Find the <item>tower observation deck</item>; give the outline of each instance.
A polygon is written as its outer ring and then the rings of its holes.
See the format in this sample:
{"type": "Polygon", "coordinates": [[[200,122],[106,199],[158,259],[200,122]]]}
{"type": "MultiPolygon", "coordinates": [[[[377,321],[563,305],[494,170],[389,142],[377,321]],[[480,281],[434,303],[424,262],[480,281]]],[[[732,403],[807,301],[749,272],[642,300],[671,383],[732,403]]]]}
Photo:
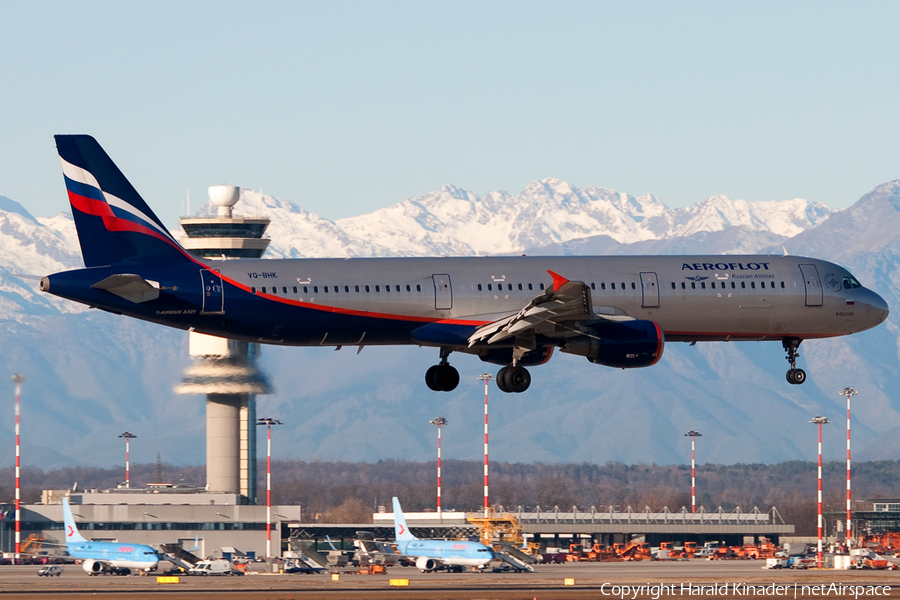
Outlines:
{"type": "Polygon", "coordinates": [[[182,218],[180,222],[188,238],[183,244],[186,250],[199,258],[261,258],[271,240],[262,237],[271,221],[267,218],[252,218],[233,214],[233,208],[240,196],[240,188],[226,185],[218,185],[209,187],[210,201],[218,207],[218,215],[213,217],[182,218]]]}

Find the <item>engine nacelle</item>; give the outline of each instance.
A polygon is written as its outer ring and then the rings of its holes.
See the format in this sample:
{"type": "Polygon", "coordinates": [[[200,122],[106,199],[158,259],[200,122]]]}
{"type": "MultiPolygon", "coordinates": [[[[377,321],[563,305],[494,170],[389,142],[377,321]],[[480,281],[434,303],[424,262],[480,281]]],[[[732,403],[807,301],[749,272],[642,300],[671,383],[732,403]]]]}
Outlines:
{"type": "Polygon", "coordinates": [[[633,368],[650,366],[658,362],[664,351],[664,334],[657,324],[648,320],[634,320],[619,322],[600,322],[589,325],[592,335],[579,336],[567,340],[561,348],[563,352],[584,356],[593,363],[616,368],[633,368]]]}
{"type": "Polygon", "coordinates": [[[423,572],[433,571],[438,565],[437,561],[431,558],[426,557],[418,557],[416,561],[416,567],[423,572]]]}
{"type": "Polygon", "coordinates": [[[103,563],[99,561],[91,559],[87,559],[82,562],[82,569],[90,575],[97,575],[103,572],[103,563]]]}

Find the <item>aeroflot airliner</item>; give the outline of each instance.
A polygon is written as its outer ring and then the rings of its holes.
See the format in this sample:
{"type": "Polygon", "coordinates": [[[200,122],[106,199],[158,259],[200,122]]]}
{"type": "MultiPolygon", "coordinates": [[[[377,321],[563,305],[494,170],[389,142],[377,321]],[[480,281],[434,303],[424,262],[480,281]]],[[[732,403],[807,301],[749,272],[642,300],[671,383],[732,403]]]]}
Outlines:
{"type": "Polygon", "coordinates": [[[792,384],[804,383],[807,374],[795,365],[801,340],[847,335],[873,328],[888,317],[888,306],[880,296],[862,286],[845,268],[822,260],[790,256],[675,256],[384,258],[202,261],[185,252],[92,136],[57,135],[56,142],[86,268],[45,276],[39,286],[43,291],[107,311],[211,335],[269,344],[340,347],[412,344],[439,349],[440,362],[427,370],[424,383],[434,391],[451,391],[458,385],[459,373],[447,362],[452,352],[474,354],[487,362],[502,365],[495,380],[503,392],[524,392],[532,379],[526,367],[548,362],[554,350],[586,357],[591,363],[618,368],[646,367],[659,362],[666,342],[780,340],[790,365],[786,379],[792,384]]]}

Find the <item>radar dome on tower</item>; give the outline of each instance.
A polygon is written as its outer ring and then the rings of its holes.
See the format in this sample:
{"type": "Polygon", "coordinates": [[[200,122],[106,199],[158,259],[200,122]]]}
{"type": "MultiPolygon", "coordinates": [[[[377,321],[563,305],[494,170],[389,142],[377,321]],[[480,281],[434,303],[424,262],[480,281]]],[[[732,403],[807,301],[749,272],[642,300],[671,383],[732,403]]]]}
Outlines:
{"type": "Polygon", "coordinates": [[[208,193],[210,201],[218,207],[218,216],[228,218],[232,217],[232,208],[240,200],[240,188],[236,186],[224,185],[216,185],[208,187],[208,193]]]}

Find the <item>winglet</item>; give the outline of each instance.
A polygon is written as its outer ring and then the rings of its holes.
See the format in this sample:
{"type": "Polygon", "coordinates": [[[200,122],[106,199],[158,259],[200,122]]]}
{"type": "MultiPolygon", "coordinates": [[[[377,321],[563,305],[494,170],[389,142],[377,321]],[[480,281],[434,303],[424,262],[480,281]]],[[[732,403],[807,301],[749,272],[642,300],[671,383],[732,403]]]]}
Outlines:
{"type": "Polygon", "coordinates": [[[393,497],[392,500],[395,525],[395,537],[396,541],[405,541],[417,539],[409,530],[398,499],[397,497],[393,497]]]}
{"type": "Polygon", "coordinates": [[[550,274],[553,279],[553,287],[554,291],[558,291],[564,284],[569,282],[569,280],[562,276],[552,271],[548,270],[547,272],[550,274]]]}
{"type": "Polygon", "coordinates": [[[69,505],[68,498],[64,497],[62,500],[63,508],[66,543],[81,542],[87,541],[79,532],[76,525],[69,505]]]}

